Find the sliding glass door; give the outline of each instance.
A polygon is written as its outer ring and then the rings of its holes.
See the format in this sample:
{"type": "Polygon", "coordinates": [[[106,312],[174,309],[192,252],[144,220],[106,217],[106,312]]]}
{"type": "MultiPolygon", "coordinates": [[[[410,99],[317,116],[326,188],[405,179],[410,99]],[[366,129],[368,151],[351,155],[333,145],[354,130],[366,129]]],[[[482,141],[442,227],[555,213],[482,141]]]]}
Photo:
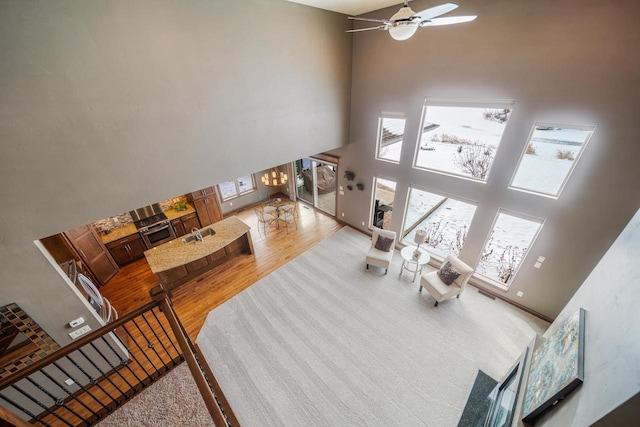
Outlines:
{"type": "Polygon", "coordinates": [[[295,162],[296,182],[296,194],[298,199],[307,203],[335,217],[337,165],[331,163],[319,161],[307,158],[303,158],[295,162]]]}

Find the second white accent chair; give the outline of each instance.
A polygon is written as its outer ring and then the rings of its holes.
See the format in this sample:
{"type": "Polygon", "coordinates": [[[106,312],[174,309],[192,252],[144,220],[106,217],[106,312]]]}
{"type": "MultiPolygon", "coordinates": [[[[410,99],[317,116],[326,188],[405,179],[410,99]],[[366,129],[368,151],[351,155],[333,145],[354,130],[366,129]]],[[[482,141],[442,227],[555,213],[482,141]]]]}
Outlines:
{"type": "Polygon", "coordinates": [[[459,298],[474,270],[455,256],[454,254],[449,254],[444,260],[440,270],[423,273],[421,277],[419,291],[424,288],[432,295],[435,300],[435,306],[438,306],[440,302],[455,297],[459,298]],[[441,279],[443,276],[446,280],[448,275],[443,273],[443,269],[448,262],[452,268],[460,274],[448,284],[441,279]]]}

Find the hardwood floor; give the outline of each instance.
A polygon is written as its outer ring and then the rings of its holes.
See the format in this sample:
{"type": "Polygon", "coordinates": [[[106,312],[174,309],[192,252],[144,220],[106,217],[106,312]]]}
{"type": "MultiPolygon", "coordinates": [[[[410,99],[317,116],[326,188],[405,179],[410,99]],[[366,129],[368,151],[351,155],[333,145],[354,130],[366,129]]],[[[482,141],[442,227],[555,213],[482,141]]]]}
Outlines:
{"type": "MultiPolygon", "coordinates": [[[[266,236],[261,227],[258,233],[258,222],[252,206],[233,214],[251,226],[251,235],[254,247],[254,255],[242,254],[174,290],[173,299],[174,307],[190,338],[195,340],[209,311],[221,304],[339,230],[343,225],[331,217],[298,202],[296,219],[297,227],[290,225],[288,235],[283,222],[277,230],[274,225],[267,226],[266,236]]],[[[100,290],[117,310],[121,316],[132,311],[150,301],[149,291],[158,284],[158,279],[151,271],[144,258],[121,268],[119,273],[104,286],[100,290]]]]}

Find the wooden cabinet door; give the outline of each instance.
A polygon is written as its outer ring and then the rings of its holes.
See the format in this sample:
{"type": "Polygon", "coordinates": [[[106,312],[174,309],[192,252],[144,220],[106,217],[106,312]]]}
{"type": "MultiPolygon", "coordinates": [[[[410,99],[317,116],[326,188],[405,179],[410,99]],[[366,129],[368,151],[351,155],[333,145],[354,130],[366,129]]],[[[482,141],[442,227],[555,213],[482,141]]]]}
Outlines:
{"type": "Polygon", "coordinates": [[[122,266],[128,263],[143,257],[146,248],[139,234],[135,234],[109,243],[106,246],[111,255],[119,266],[122,266]]]}
{"type": "Polygon", "coordinates": [[[64,234],[78,254],[81,259],[92,273],[98,282],[98,285],[102,286],[116,274],[119,270],[118,266],[110,254],[93,228],[89,225],[85,225],[71,230],[66,231],[64,234]]]}
{"type": "Polygon", "coordinates": [[[132,260],[129,252],[127,248],[126,244],[119,245],[109,248],[109,252],[119,266],[125,265],[132,260]]]}
{"type": "Polygon", "coordinates": [[[203,227],[212,223],[209,217],[209,213],[204,199],[194,199],[193,203],[196,210],[199,221],[202,227],[203,227]]]}
{"type": "Polygon", "coordinates": [[[190,195],[193,200],[200,199],[212,194],[215,194],[215,188],[213,187],[207,187],[200,190],[190,193],[190,195]]]}
{"type": "Polygon", "coordinates": [[[177,219],[171,220],[171,224],[173,227],[177,238],[178,237],[184,236],[187,232],[181,218],[175,218],[177,219]]]}
{"type": "Polygon", "coordinates": [[[144,253],[147,249],[143,242],[141,237],[136,238],[138,239],[133,240],[128,243],[129,247],[129,251],[133,261],[140,258],[144,257],[144,253]]]}
{"type": "Polygon", "coordinates": [[[181,218],[183,227],[184,227],[186,233],[190,232],[193,228],[201,228],[201,225],[195,212],[184,216],[181,218]]]}
{"type": "Polygon", "coordinates": [[[212,194],[200,200],[194,200],[194,204],[200,220],[200,226],[203,227],[219,221],[223,219],[223,217],[219,203],[216,195],[212,194]]]}

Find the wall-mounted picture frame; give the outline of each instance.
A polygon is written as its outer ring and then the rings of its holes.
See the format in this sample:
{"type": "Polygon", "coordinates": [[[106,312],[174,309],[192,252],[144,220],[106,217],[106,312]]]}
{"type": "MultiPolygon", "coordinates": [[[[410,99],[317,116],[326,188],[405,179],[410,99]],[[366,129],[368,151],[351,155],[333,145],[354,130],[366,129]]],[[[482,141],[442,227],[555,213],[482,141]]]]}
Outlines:
{"type": "Polygon", "coordinates": [[[525,394],[522,421],[526,423],[531,423],[541,414],[561,401],[584,381],[584,343],[585,313],[584,309],[580,308],[559,324],[556,330],[534,351],[525,394]]]}

